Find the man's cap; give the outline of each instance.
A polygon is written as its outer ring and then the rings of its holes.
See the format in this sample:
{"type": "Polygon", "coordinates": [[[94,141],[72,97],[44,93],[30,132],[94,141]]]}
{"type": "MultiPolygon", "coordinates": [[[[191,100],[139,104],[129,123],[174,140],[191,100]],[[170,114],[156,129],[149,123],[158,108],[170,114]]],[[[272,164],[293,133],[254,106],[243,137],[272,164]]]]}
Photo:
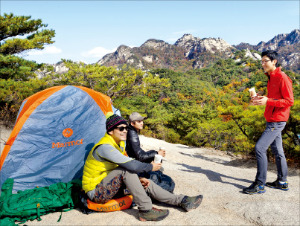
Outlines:
{"type": "Polygon", "coordinates": [[[145,119],[146,117],[141,116],[138,112],[133,112],[129,117],[129,121],[133,122],[134,121],[141,121],[145,119]]]}
{"type": "Polygon", "coordinates": [[[106,118],[107,116],[106,123],[106,128],[107,132],[111,131],[117,127],[119,125],[123,124],[128,125],[127,121],[122,117],[116,114],[112,114],[110,111],[108,114],[107,112],[106,118]]]}

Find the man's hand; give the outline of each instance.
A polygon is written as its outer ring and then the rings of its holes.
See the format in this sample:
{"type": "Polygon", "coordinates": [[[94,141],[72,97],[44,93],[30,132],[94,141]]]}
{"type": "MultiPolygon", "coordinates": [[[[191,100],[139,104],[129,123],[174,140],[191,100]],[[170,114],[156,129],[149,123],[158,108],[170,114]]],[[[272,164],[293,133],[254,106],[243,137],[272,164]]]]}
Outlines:
{"type": "Polygon", "coordinates": [[[160,163],[154,163],[152,160],[151,164],[153,165],[152,171],[157,171],[161,168],[162,164],[160,163]]]}
{"type": "Polygon", "coordinates": [[[141,183],[144,188],[146,188],[150,185],[150,181],[148,179],[144,178],[139,178],[141,183]]]}
{"type": "Polygon", "coordinates": [[[252,101],[253,105],[266,105],[268,98],[265,96],[257,96],[253,98],[252,97],[252,101]]]}
{"type": "Polygon", "coordinates": [[[158,151],[158,154],[164,157],[165,157],[166,151],[162,149],[158,151]]]}

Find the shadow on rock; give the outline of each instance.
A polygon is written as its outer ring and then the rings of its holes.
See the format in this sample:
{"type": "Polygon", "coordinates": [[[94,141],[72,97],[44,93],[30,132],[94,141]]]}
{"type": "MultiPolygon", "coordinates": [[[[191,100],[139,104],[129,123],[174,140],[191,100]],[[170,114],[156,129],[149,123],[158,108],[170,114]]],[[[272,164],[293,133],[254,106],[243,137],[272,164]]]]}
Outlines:
{"type": "Polygon", "coordinates": [[[186,145],[180,144],[176,146],[177,148],[188,149],[194,149],[191,147],[186,145]]]}
{"type": "Polygon", "coordinates": [[[231,161],[221,159],[216,157],[209,157],[196,153],[198,154],[189,154],[182,152],[179,153],[186,156],[194,157],[192,158],[197,158],[212,162],[217,163],[224,165],[230,164],[228,163],[231,161]]]}
{"type": "Polygon", "coordinates": [[[181,152],[180,153],[180,154],[192,157],[201,159],[212,162],[224,165],[236,167],[247,168],[256,168],[256,160],[250,159],[242,159],[226,160],[216,157],[208,157],[198,153],[194,154],[189,154],[181,152]]]}
{"type": "MultiPolygon", "coordinates": [[[[236,167],[243,168],[257,168],[257,163],[256,159],[237,159],[230,161],[224,165],[236,167]]],[[[299,176],[300,174],[300,170],[296,168],[288,166],[288,175],[291,176],[299,176]]],[[[275,173],[277,173],[277,167],[275,162],[269,161],[268,164],[268,171],[275,173]]]]}
{"type": "Polygon", "coordinates": [[[196,173],[200,173],[205,174],[210,181],[214,182],[218,182],[232,185],[240,189],[245,188],[242,185],[235,183],[223,181],[222,177],[223,178],[226,178],[231,179],[242,182],[250,183],[254,182],[246,179],[242,179],[230,176],[226,176],[228,175],[218,173],[211,170],[204,169],[200,167],[192,166],[185,164],[177,164],[186,168],[188,170],[181,170],[183,171],[196,173]]]}
{"type": "MultiPolygon", "coordinates": [[[[256,159],[252,158],[244,159],[237,158],[237,159],[230,160],[226,160],[216,157],[208,157],[198,153],[194,154],[189,154],[182,152],[180,152],[180,154],[194,158],[197,158],[208,161],[224,165],[229,166],[240,168],[257,168],[257,164],[256,159]]],[[[300,170],[296,168],[290,167],[288,167],[289,172],[288,175],[291,176],[299,176],[300,174],[300,170]]],[[[277,173],[277,168],[275,163],[273,162],[268,162],[268,171],[270,171],[274,173],[277,173]]]]}
{"type": "Polygon", "coordinates": [[[122,211],[127,213],[127,214],[132,216],[136,218],[137,220],[138,218],[138,209],[129,208],[129,209],[122,210],[122,211]]]}

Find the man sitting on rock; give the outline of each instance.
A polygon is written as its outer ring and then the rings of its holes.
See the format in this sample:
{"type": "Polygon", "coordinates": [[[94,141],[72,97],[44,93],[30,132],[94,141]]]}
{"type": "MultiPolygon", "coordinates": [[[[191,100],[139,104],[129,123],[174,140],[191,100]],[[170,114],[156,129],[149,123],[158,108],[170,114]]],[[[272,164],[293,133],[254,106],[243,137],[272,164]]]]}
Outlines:
{"type": "Polygon", "coordinates": [[[103,204],[114,198],[119,191],[122,185],[125,184],[127,188],[133,196],[133,200],[138,207],[139,211],[139,220],[144,221],[158,221],[163,219],[168,216],[169,212],[167,209],[157,209],[152,206],[151,198],[147,194],[153,198],[161,202],[182,207],[186,211],[197,208],[203,199],[202,195],[192,197],[181,195],[175,195],[163,189],[151,181],[145,178],[138,178],[137,173],[160,170],[161,163],[142,163],[127,156],[125,149],[125,141],[127,136],[128,126],[127,121],[123,118],[115,114],[107,114],[106,127],[107,132],[93,148],[89,154],[85,163],[83,172],[82,187],[91,201],[103,204]]]}
{"type": "MultiPolygon", "coordinates": [[[[157,151],[153,150],[145,151],[141,148],[138,133],[143,129],[144,121],[145,117],[141,116],[138,112],[133,112],[129,117],[129,124],[127,136],[126,147],[126,151],[129,157],[135,158],[137,160],[148,163],[152,162],[157,154],[165,158],[165,150],[161,150],[157,151]]],[[[174,192],[175,184],[171,177],[162,173],[161,171],[150,171],[152,172],[142,173],[138,175],[150,179],[164,189],[170,192],[174,192]]]]}

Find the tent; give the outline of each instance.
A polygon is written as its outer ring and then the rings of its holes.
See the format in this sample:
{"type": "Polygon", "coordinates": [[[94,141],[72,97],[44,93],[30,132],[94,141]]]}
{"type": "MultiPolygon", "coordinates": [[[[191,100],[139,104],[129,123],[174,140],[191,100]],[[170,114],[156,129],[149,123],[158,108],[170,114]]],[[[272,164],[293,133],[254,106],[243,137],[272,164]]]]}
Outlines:
{"type": "Polygon", "coordinates": [[[108,96],[84,87],[74,86],[56,86],[37,93],[24,100],[18,114],[16,122],[12,132],[2,152],[0,159],[0,187],[4,183],[7,178],[14,178],[14,184],[13,191],[31,189],[38,186],[41,187],[60,182],[67,182],[77,178],[81,178],[84,162],[88,153],[91,149],[100,139],[105,133],[105,116],[108,111],[117,111],[112,105],[111,100],[108,96]]]}

